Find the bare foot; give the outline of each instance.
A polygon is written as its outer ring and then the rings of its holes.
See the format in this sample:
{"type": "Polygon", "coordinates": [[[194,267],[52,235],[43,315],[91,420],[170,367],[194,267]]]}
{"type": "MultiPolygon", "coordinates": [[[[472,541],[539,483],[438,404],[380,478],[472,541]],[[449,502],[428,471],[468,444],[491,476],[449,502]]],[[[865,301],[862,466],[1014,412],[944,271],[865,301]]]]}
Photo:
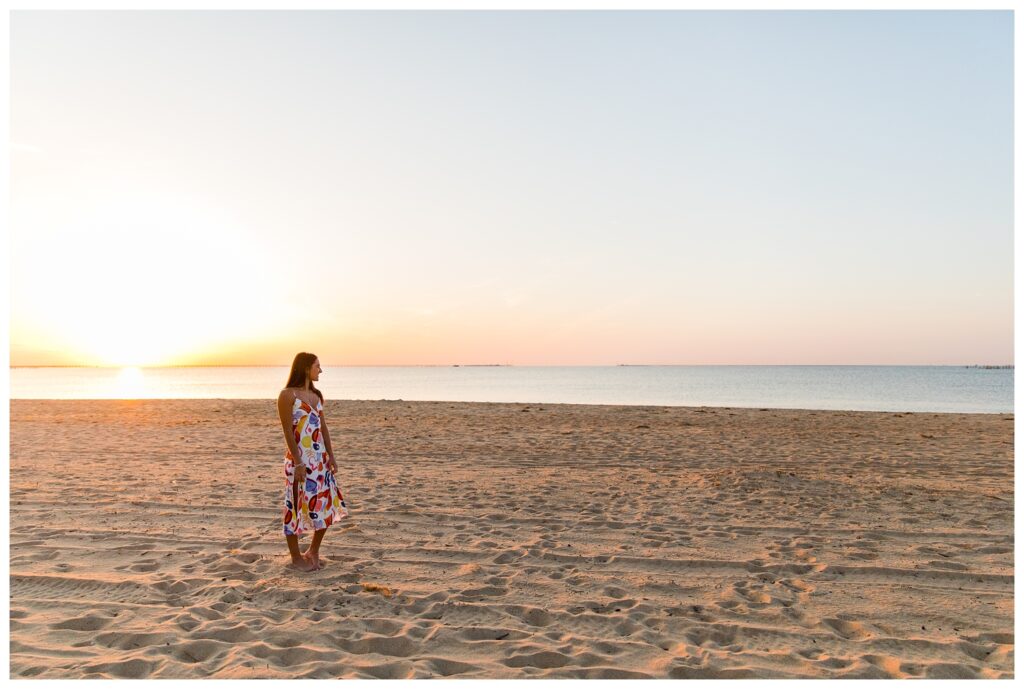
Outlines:
{"type": "Polygon", "coordinates": [[[321,569],[323,565],[318,556],[318,554],[312,554],[308,551],[302,554],[302,556],[304,561],[312,565],[313,569],[317,570],[321,569]]]}
{"type": "Polygon", "coordinates": [[[304,558],[297,560],[293,559],[289,566],[291,568],[306,572],[318,569],[317,565],[304,558]]]}

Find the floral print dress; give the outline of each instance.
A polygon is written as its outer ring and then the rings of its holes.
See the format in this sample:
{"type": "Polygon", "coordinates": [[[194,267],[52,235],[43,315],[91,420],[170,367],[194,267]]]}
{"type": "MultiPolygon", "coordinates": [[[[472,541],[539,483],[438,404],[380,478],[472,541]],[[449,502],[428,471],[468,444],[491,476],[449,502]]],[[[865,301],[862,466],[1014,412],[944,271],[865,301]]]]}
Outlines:
{"type": "Polygon", "coordinates": [[[297,397],[293,403],[292,422],[293,434],[301,455],[301,460],[306,468],[305,486],[295,486],[294,458],[288,449],[284,458],[286,485],[284,500],[283,529],[285,535],[295,535],[326,528],[340,519],[349,516],[344,498],[328,465],[328,457],[322,436],[321,419],[322,403],[318,398],[316,409],[297,397]]]}

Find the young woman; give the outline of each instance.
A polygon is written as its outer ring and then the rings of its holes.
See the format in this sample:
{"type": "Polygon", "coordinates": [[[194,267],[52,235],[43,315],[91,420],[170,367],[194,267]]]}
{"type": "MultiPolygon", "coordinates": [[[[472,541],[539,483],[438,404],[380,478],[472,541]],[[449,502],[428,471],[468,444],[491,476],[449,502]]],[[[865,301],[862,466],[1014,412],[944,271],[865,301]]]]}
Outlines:
{"type": "Polygon", "coordinates": [[[323,396],[313,383],[318,380],[321,369],[318,358],[312,354],[303,352],[295,355],[287,384],[278,397],[278,409],[287,447],[284,463],[286,489],[284,499],[283,527],[293,567],[305,572],[320,569],[319,548],[328,527],[348,515],[347,506],[335,479],[337,468],[323,411],[323,396]],[[311,544],[305,553],[299,551],[298,534],[313,532],[311,544]]]}

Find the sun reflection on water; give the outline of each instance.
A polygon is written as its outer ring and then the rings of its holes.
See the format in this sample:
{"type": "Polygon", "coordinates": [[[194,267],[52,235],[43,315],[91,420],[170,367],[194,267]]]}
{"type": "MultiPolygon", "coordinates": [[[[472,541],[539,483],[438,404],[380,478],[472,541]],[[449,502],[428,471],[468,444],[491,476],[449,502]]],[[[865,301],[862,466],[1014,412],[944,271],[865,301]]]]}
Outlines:
{"type": "Polygon", "coordinates": [[[116,390],[118,397],[125,399],[138,399],[144,397],[145,389],[146,388],[144,375],[139,367],[125,367],[120,370],[116,380],[116,390]]]}

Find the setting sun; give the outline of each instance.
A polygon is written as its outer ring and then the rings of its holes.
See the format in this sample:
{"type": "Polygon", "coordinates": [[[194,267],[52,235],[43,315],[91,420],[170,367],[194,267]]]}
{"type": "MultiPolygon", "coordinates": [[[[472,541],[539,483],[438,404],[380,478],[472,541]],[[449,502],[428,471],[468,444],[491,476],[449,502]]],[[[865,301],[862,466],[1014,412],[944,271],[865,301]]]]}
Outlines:
{"type": "Polygon", "coordinates": [[[195,199],[131,190],[126,199],[94,207],[66,227],[57,221],[14,236],[15,245],[49,241],[62,248],[51,255],[48,273],[55,278],[40,280],[30,277],[31,265],[14,266],[16,284],[32,285],[29,299],[17,300],[12,345],[16,355],[39,342],[59,345],[62,351],[88,366],[170,366],[242,339],[264,337],[274,312],[275,295],[261,288],[259,276],[267,274],[270,262],[258,243],[246,239],[233,218],[195,199]]]}

